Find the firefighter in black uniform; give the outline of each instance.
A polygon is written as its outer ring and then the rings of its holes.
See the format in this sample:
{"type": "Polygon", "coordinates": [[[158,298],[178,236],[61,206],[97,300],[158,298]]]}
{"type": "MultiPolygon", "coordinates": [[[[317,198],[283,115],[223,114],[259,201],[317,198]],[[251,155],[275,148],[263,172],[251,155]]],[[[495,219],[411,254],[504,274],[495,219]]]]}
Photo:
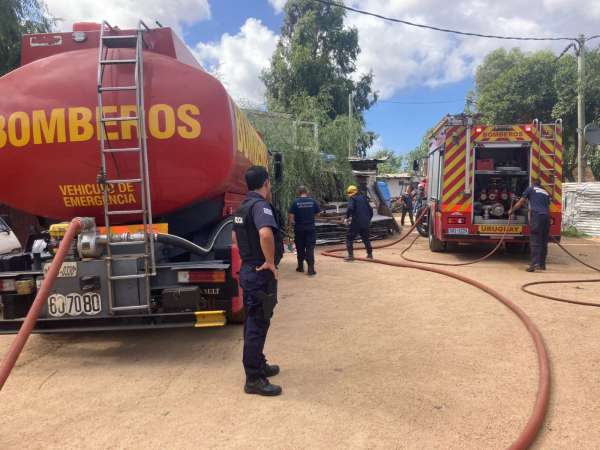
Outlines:
{"type": "Polygon", "coordinates": [[[347,190],[347,194],[349,197],[345,222],[348,226],[346,240],[346,244],[348,255],[344,260],[350,262],[354,260],[353,251],[353,242],[358,234],[361,238],[367,252],[367,258],[373,259],[372,248],[369,237],[369,227],[373,214],[373,210],[370,205],[368,198],[364,194],[360,192],[356,186],[350,185],[347,190]]]}
{"type": "Polygon", "coordinates": [[[233,241],[238,245],[242,262],[240,273],[240,283],[243,290],[243,297],[245,312],[243,361],[246,377],[246,381],[244,389],[246,393],[273,396],[281,394],[281,387],[270,383],[268,378],[277,375],[280,370],[278,366],[267,364],[263,351],[274,308],[277,302],[277,266],[283,254],[283,241],[276,212],[268,200],[271,196],[271,186],[266,168],[260,166],[251,166],[244,175],[249,192],[234,216],[233,241]]]}
{"type": "Polygon", "coordinates": [[[315,215],[320,213],[320,208],[318,203],[310,196],[307,188],[303,186],[299,186],[298,191],[298,196],[291,205],[288,212],[288,223],[293,224],[294,228],[294,235],[297,253],[298,266],[296,272],[304,272],[304,260],[308,265],[308,276],[316,276],[314,251],[316,243],[316,236],[315,215]]]}
{"type": "Polygon", "coordinates": [[[537,270],[545,270],[550,227],[550,219],[549,214],[550,196],[548,192],[540,186],[539,180],[533,179],[533,185],[525,190],[520,200],[509,210],[508,214],[511,215],[517,210],[524,206],[527,201],[529,201],[529,212],[531,263],[526,270],[531,273],[537,270]]]}

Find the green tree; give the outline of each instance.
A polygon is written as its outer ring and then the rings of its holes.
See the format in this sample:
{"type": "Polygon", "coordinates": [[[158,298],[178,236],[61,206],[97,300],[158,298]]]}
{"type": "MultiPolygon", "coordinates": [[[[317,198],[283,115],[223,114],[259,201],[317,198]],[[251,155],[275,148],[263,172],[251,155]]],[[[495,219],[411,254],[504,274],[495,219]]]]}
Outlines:
{"type": "Polygon", "coordinates": [[[386,159],[386,161],[378,165],[378,173],[383,174],[388,174],[401,172],[403,169],[403,156],[395,153],[389,149],[383,149],[375,152],[371,155],[373,158],[382,159],[386,159]]]}
{"type": "Polygon", "coordinates": [[[290,113],[291,117],[285,120],[277,120],[256,114],[250,114],[250,120],[263,135],[270,149],[283,152],[284,158],[284,184],[279,194],[282,204],[289,204],[299,183],[306,185],[320,201],[339,200],[343,198],[344,187],[352,180],[351,168],[347,159],[349,146],[352,153],[364,156],[376,137],[373,133],[364,131],[363,113],[376,101],[377,95],[372,90],[373,73],[358,75],[356,61],[360,51],[357,30],[344,26],[345,11],[337,6],[321,4],[310,0],[289,0],[286,4],[280,39],[272,57],[270,68],[262,73],[262,78],[267,89],[267,105],[270,112],[290,113]],[[293,126],[295,121],[315,122],[318,126],[318,145],[310,127],[293,126]],[[352,119],[349,118],[349,97],[352,93],[352,119]]]}
{"type": "MultiPolygon", "coordinates": [[[[563,120],[564,162],[564,173],[567,178],[572,179],[572,172],[576,165],[577,125],[576,99],[577,95],[577,66],[575,57],[568,54],[557,60],[556,56],[550,52],[544,51],[525,53],[517,49],[509,50],[499,49],[490,53],[477,69],[475,94],[477,110],[483,121],[492,124],[527,123],[537,118],[544,122],[551,122],[559,118],[563,120]]],[[[586,62],[586,116],[589,121],[600,117],[600,55],[597,48],[588,51],[586,62]]],[[[600,166],[594,162],[599,160],[596,149],[588,149],[588,153],[594,175],[600,178],[600,166]]]]}
{"type": "Polygon", "coordinates": [[[280,39],[271,61],[270,69],[263,73],[262,78],[267,88],[267,102],[270,110],[290,112],[294,114],[301,113],[308,97],[332,120],[341,114],[348,115],[348,95],[353,92],[354,113],[362,120],[362,113],[376,101],[377,96],[371,89],[373,78],[372,73],[361,75],[354,81],[357,70],[356,61],[360,51],[358,43],[358,30],[344,26],[345,10],[339,7],[322,4],[309,0],[289,0],[285,7],[285,16],[280,39]]]}
{"type": "Polygon", "coordinates": [[[1,76],[18,67],[20,58],[21,40],[23,34],[32,33],[42,33],[49,32],[54,22],[48,15],[43,2],[36,0],[0,0],[0,76],[1,76]]]}
{"type": "Polygon", "coordinates": [[[422,170],[423,166],[423,161],[426,159],[429,152],[431,137],[431,133],[432,129],[428,129],[422,138],[421,143],[417,146],[414,149],[404,156],[404,171],[412,171],[413,167],[413,163],[415,160],[419,162],[419,166],[422,170]]]}

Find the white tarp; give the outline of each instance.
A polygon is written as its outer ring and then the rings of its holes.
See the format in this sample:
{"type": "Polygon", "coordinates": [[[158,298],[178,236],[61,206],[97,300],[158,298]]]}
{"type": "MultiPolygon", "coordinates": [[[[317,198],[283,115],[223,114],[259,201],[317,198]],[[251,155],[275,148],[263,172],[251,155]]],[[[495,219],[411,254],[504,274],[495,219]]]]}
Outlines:
{"type": "Polygon", "coordinates": [[[600,182],[588,182],[584,183],[563,183],[563,211],[562,224],[563,230],[573,225],[578,230],[594,236],[600,236],[600,182]]]}

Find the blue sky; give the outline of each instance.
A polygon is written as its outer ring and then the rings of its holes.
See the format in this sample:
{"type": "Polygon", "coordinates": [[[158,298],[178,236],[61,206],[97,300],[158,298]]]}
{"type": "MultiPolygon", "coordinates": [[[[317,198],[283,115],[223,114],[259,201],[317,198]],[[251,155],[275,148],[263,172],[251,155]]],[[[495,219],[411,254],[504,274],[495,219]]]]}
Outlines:
{"type": "MultiPolygon", "coordinates": [[[[380,135],[379,145],[393,150],[398,153],[406,153],[419,144],[425,131],[436,123],[443,115],[462,111],[466,94],[474,85],[473,77],[463,81],[437,87],[413,87],[404,89],[378,103],[365,115],[368,129],[380,135]],[[453,102],[437,104],[425,104],[428,102],[449,101],[453,102]],[[389,103],[396,102],[418,102],[421,104],[407,104],[389,103]]],[[[187,43],[201,42],[217,42],[224,33],[235,35],[250,16],[260,19],[263,25],[277,33],[283,21],[283,14],[278,14],[267,0],[241,3],[237,0],[220,0],[211,4],[211,20],[183,28],[183,35],[187,43]]]]}
{"type": "MultiPolygon", "coordinates": [[[[380,136],[377,145],[403,154],[418,145],[425,131],[446,114],[463,111],[465,94],[474,87],[473,79],[476,68],[488,53],[499,47],[509,48],[518,47],[525,51],[551,50],[559,54],[566,42],[503,41],[463,37],[405,26],[349,12],[345,20],[347,25],[358,28],[361,51],[357,64],[360,72],[374,71],[374,87],[380,94],[381,101],[366,114],[368,128],[380,136]]],[[[243,106],[258,106],[264,103],[264,86],[258,76],[267,66],[277,42],[286,0],[126,0],[77,0],[45,0],[51,14],[62,19],[58,29],[69,31],[73,22],[107,20],[122,27],[135,26],[140,17],[152,24],[156,18],[164,25],[174,28],[182,37],[204,67],[222,81],[234,99],[243,106]]],[[[347,5],[389,16],[426,24],[480,33],[526,36],[576,36],[581,33],[600,34],[600,0],[590,0],[457,0],[343,0],[347,5]]]]}

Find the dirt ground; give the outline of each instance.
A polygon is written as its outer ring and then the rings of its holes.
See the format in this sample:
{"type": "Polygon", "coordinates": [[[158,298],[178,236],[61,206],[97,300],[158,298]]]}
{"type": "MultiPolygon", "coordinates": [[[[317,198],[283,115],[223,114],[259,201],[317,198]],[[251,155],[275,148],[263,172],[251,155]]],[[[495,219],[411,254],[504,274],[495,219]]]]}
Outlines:
{"type": "MultiPolygon", "coordinates": [[[[212,329],[183,329],[32,337],[0,397],[0,449],[34,448],[289,448],[502,449],[511,444],[530,414],[537,387],[537,365],[532,343],[522,324],[499,302],[476,289],[433,273],[318,257],[318,276],[312,279],[295,272],[294,255],[287,255],[281,268],[280,298],[265,351],[271,362],[281,364],[282,373],[272,380],[284,386],[281,398],[264,398],[243,394],[241,326],[212,329]]],[[[600,448],[600,341],[598,337],[600,308],[575,306],[542,300],[520,292],[519,285],[530,280],[594,277],[594,273],[569,260],[559,249],[552,245],[547,273],[525,273],[526,256],[499,255],[479,265],[450,269],[478,279],[504,292],[530,315],[543,334],[552,362],[551,406],[535,449],[600,448]]],[[[411,256],[441,261],[466,260],[482,253],[468,247],[453,255],[430,254],[422,238],[411,251],[411,256]]],[[[546,289],[571,298],[598,300],[599,284],[556,286],[546,289]]],[[[593,264],[600,265],[599,243],[580,239],[567,239],[568,248],[593,264]]],[[[378,258],[398,260],[402,245],[375,253],[378,258]]],[[[7,351],[12,336],[0,337],[0,355],[7,351]]]]}

